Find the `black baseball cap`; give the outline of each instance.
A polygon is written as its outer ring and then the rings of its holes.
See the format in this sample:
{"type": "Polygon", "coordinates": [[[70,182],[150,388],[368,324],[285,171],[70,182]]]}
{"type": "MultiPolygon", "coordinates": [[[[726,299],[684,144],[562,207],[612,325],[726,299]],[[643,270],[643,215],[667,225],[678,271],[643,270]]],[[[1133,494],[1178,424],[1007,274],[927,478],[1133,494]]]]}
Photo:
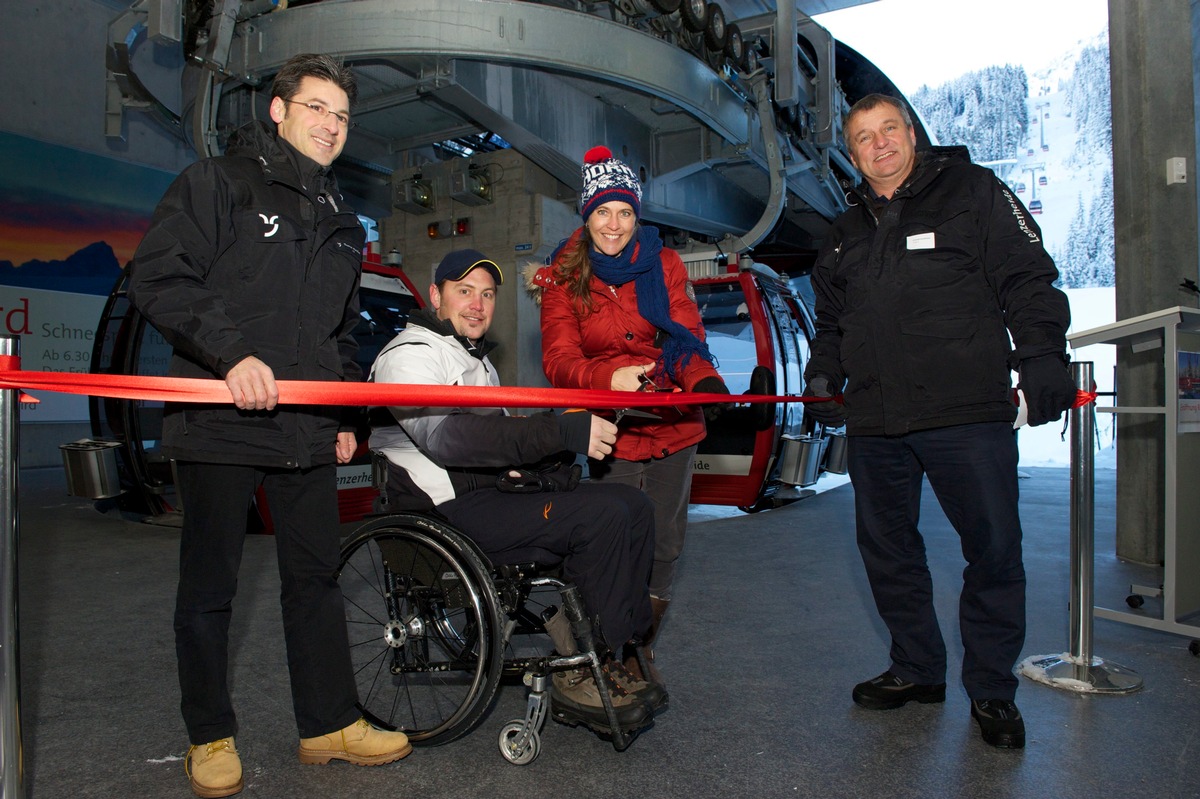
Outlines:
{"type": "Polygon", "coordinates": [[[497,286],[503,285],[503,277],[500,267],[477,250],[471,249],[451,251],[442,260],[435,271],[434,284],[441,284],[444,280],[457,281],[464,279],[469,272],[476,268],[484,268],[491,272],[497,286]]]}

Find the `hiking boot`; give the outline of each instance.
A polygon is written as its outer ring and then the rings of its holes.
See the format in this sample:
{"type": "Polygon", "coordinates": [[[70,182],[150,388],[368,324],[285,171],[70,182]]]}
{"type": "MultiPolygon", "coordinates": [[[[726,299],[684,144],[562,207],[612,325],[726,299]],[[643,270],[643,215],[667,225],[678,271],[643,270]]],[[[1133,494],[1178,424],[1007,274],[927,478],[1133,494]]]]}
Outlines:
{"type": "Polygon", "coordinates": [[[607,678],[625,692],[633,695],[645,702],[651,711],[657,711],[668,703],[669,697],[664,687],[658,683],[642,679],[628,670],[621,661],[614,658],[605,662],[602,668],[607,678]]]}
{"type": "Polygon", "coordinates": [[[1025,747],[1025,726],[1019,710],[1013,701],[999,699],[971,700],[971,715],[978,722],[983,740],[994,747],[1006,749],[1017,749],[1025,747]]]}
{"type": "Polygon", "coordinates": [[[189,776],[191,787],[196,795],[210,799],[229,796],[239,793],[243,788],[243,777],[242,766],[232,737],[227,737],[206,744],[190,746],[185,761],[185,771],[189,776]]]}
{"type": "Polygon", "coordinates": [[[637,646],[627,645],[624,649],[624,655],[623,666],[637,679],[643,679],[648,682],[656,683],[665,689],[665,682],[655,664],[653,649],[647,646],[637,646]],[[646,668],[642,669],[642,658],[645,659],[646,668]]]}
{"type": "MultiPolygon", "coordinates": [[[[578,668],[553,673],[550,691],[552,717],[559,722],[573,726],[583,723],[595,732],[612,734],[612,730],[597,685],[590,668],[578,668]]],[[[652,715],[651,710],[641,698],[612,682],[609,693],[621,732],[631,732],[646,726],[652,715]]]]}
{"type": "Polygon", "coordinates": [[[931,684],[919,684],[908,682],[895,675],[889,670],[875,678],[856,685],[852,693],[853,701],[864,708],[882,710],[898,708],[910,701],[916,701],[920,703],[940,703],[945,701],[945,683],[931,684]]]}
{"type": "Polygon", "coordinates": [[[298,753],[300,762],[306,764],[326,764],[333,759],[343,760],[359,766],[374,766],[393,762],[411,754],[412,748],[404,732],[379,730],[361,718],[346,728],[320,736],[301,739],[298,753]]]}
{"type": "Polygon", "coordinates": [[[664,616],[669,608],[670,600],[650,596],[652,623],[639,645],[627,644],[624,648],[624,666],[636,678],[657,684],[665,690],[665,683],[655,664],[655,654],[653,645],[658,636],[664,616]],[[644,658],[646,668],[644,674],[642,660],[639,656],[639,651],[644,658]]]}

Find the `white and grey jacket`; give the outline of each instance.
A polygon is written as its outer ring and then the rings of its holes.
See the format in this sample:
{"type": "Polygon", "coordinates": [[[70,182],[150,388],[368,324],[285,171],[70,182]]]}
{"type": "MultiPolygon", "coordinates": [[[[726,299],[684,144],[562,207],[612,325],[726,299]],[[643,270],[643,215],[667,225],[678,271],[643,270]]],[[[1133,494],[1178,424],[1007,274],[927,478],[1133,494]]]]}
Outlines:
{"type": "MultiPolygon", "coordinates": [[[[390,463],[406,471],[412,485],[407,488],[423,493],[431,508],[473,489],[494,486],[496,476],[505,468],[535,463],[562,451],[587,453],[591,414],[573,413],[557,416],[550,412],[526,417],[510,416],[504,408],[397,406],[388,408],[394,424],[375,413],[370,442],[372,449],[383,453],[390,463]]],[[[497,372],[486,355],[494,348],[485,338],[474,343],[456,334],[451,325],[423,309],[410,316],[409,325],[378,354],[370,375],[375,382],[421,385],[499,386],[497,372]]]]}

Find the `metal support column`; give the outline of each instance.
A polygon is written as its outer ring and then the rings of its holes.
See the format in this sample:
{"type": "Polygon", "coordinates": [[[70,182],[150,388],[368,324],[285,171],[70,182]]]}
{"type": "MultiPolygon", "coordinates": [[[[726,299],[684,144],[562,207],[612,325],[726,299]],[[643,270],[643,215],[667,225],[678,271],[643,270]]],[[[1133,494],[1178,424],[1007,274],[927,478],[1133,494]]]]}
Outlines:
{"type": "MultiPolygon", "coordinates": [[[[1028,657],[1018,667],[1017,672],[1038,682],[1062,689],[1092,693],[1130,693],[1143,687],[1142,678],[1134,671],[1092,655],[1094,560],[1094,407],[1090,404],[1069,411],[1071,443],[1070,520],[1071,531],[1069,620],[1070,626],[1070,653],[1028,657]]],[[[1077,389],[1093,391],[1093,362],[1075,362],[1070,365],[1077,389]]]]}
{"type": "MultiPolygon", "coordinates": [[[[3,520],[3,530],[0,534],[0,602],[4,603],[0,615],[0,714],[0,799],[23,799],[26,795],[24,780],[23,745],[20,718],[20,693],[18,647],[18,603],[17,558],[19,519],[17,502],[19,439],[19,389],[0,390],[0,481],[3,494],[0,516],[3,520]]],[[[0,339],[0,357],[19,357],[19,337],[4,334],[0,339]]]]}

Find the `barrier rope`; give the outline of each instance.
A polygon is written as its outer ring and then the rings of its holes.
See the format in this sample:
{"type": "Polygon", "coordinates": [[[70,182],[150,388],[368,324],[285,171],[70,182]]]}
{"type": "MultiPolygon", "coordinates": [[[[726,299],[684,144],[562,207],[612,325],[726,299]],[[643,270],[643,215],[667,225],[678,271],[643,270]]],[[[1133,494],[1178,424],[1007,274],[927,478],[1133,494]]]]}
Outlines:
{"type": "MultiPolygon", "coordinates": [[[[637,408],[734,403],[814,402],[831,401],[825,398],[790,395],[738,395],[684,392],[631,392],[604,390],[515,387],[488,387],[278,380],[279,405],[406,406],[452,407],[605,408],[637,408]]],[[[225,382],[218,379],[22,371],[18,356],[0,356],[0,389],[37,390],[111,398],[218,404],[233,403],[225,382]]],[[[1079,390],[1073,407],[1077,408],[1095,401],[1098,394],[1079,390]]],[[[23,392],[20,401],[26,403],[38,401],[23,392]]],[[[840,395],[831,400],[841,402],[840,395]]]]}

